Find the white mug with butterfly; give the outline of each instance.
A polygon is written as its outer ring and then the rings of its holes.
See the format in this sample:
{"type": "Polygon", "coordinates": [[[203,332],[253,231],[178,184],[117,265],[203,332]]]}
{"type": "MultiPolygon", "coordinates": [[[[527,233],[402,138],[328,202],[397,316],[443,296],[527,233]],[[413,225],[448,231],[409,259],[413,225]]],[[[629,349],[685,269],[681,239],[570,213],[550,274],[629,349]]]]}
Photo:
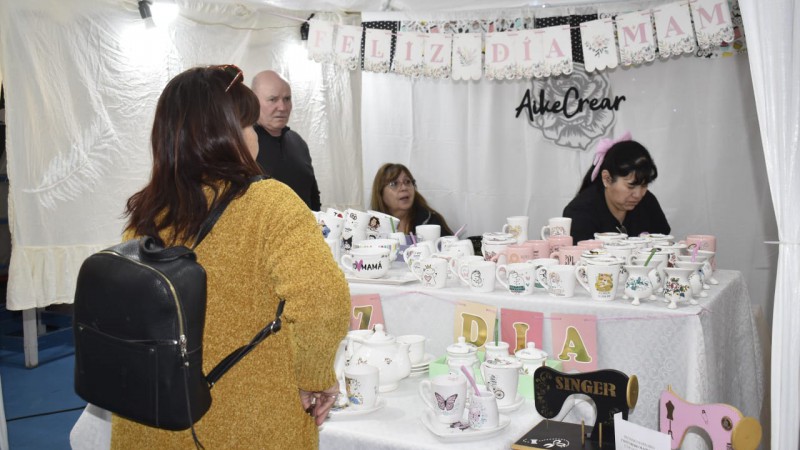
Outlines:
{"type": "Polygon", "coordinates": [[[450,373],[423,380],[419,383],[419,391],[420,395],[426,404],[434,411],[434,415],[440,423],[450,424],[462,421],[466,399],[467,382],[465,377],[459,374],[454,373],[450,373]]]}

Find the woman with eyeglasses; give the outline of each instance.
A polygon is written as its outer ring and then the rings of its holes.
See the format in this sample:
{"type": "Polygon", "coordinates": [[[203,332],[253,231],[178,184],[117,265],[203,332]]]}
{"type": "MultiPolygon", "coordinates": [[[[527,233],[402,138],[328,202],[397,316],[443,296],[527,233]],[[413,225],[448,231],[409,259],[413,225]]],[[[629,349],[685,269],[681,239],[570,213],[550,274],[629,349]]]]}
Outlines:
{"type": "Polygon", "coordinates": [[[398,230],[406,234],[414,232],[416,226],[426,224],[441,225],[441,236],[454,234],[442,215],[429,206],[426,200],[416,189],[416,182],[407,167],[401,164],[386,163],[377,170],[373,183],[370,209],[385,213],[400,219],[398,230]]]}
{"type": "MultiPolygon", "coordinates": [[[[270,178],[249,184],[251,178],[262,173],[255,159],[259,147],[253,127],[259,116],[259,101],[250,89],[242,83],[242,72],[233,65],[188,69],[169,82],[158,100],[151,137],[153,166],[149,183],[127,201],[126,212],[129,218],[125,238],[146,235],[159,236],[166,245],[190,245],[213,205],[228,197],[234,198],[207,236],[195,249],[196,257],[207,273],[207,308],[203,344],[203,366],[205,374],[231,352],[244,345],[274,317],[280,299],[285,299],[282,329],[257,346],[218,381],[212,389],[213,402],[208,412],[193,427],[205,448],[271,448],[318,449],[318,426],[324,421],[339,391],[333,367],[334,354],[349,328],[349,287],[322,237],[315,219],[303,201],[287,186],[270,178]]],[[[195,448],[192,431],[170,431],[147,427],[115,415],[112,419],[112,449],[142,449],[195,448]]]]}
{"type": "Polygon", "coordinates": [[[572,218],[571,233],[575,242],[594,238],[594,232],[618,232],[637,237],[643,232],[669,234],[671,228],[654,194],[648,190],[649,184],[655,180],[658,174],[654,161],[645,147],[632,139],[629,132],[617,140],[603,139],[598,145],[592,167],[587,172],[577,195],[564,209],[563,216],[572,218]]]}

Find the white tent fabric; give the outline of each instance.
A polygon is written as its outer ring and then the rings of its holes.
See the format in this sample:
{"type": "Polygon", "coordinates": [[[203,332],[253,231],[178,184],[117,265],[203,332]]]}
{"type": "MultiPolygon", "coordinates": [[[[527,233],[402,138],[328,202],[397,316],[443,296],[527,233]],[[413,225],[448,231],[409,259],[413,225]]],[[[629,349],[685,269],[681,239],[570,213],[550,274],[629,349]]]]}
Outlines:
{"type": "Polygon", "coordinates": [[[0,7],[0,59],[7,101],[9,217],[13,249],[9,273],[7,308],[20,310],[57,303],[71,303],[78,269],[86,255],[118,241],[125,221],[122,217],[125,200],[146,182],[150,168],[149,132],[156,100],[165,83],[180,71],[196,65],[235,63],[245,71],[247,83],[256,72],[270,67],[284,74],[293,86],[295,111],[289,124],[308,140],[325,204],[352,205],[361,203],[358,181],[360,177],[360,132],[357,125],[359,72],[337,71],[308,61],[300,40],[299,23],[236,4],[188,2],[182,5],[182,15],[169,27],[146,28],[134,2],[82,0],[63,2],[36,0],[23,2],[4,2],[0,7]]]}
{"type": "Polygon", "coordinates": [[[800,6],[796,0],[778,0],[771,2],[760,2],[756,0],[740,0],[750,51],[750,64],[767,171],[777,218],[780,246],[774,302],[773,318],[771,384],[772,449],[800,449],[800,361],[797,357],[797,350],[800,346],[800,308],[797,301],[800,297],[800,220],[800,154],[800,59],[800,49],[795,35],[800,28],[800,6]]]}

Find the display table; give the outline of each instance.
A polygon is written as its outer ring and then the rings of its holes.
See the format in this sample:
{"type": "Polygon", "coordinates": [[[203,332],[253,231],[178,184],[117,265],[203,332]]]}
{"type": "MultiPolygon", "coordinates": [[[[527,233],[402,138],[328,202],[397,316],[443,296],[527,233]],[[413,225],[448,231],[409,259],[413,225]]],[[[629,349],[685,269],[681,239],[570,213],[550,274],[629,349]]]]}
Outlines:
{"type": "MultiPolygon", "coordinates": [[[[429,338],[427,351],[437,356],[445,355],[445,347],[454,341],[454,317],[456,305],[461,300],[519,310],[536,311],[545,313],[542,347],[552,356],[549,313],[594,314],[597,318],[597,334],[599,350],[598,368],[612,368],[638,376],[640,386],[638,403],[629,416],[629,420],[652,429],[658,429],[658,403],[661,392],[669,385],[683,398],[692,403],[729,403],[748,416],[759,418],[763,396],[763,376],[762,359],[748,293],[740,272],[721,270],[714,273],[719,285],[710,287],[708,298],[700,299],[697,306],[684,304],[673,310],[668,309],[661,298],[634,307],[620,297],[608,303],[593,301],[579,285],[574,298],[555,298],[543,292],[525,296],[517,296],[502,290],[501,285],[491,294],[474,293],[456,280],[449,280],[445,289],[424,288],[417,282],[400,285],[387,285],[350,282],[351,294],[380,294],[387,331],[394,335],[421,334],[429,338]]],[[[360,434],[366,444],[371,443],[367,427],[355,427],[353,434],[360,434]]],[[[520,436],[512,427],[501,446],[520,436]]],[[[330,433],[345,433],[340,428],[333,428],[330,433]]],[[[406,270],[396,263],[392,271],[406,270]]],[[[415,430],[427,432],[418,424],[415,430]]],[[[329,434],[323,442],[331,443],[329,434]]],[[[385,436],[377,435],[375,439],[383,440],[385,436]]]]}

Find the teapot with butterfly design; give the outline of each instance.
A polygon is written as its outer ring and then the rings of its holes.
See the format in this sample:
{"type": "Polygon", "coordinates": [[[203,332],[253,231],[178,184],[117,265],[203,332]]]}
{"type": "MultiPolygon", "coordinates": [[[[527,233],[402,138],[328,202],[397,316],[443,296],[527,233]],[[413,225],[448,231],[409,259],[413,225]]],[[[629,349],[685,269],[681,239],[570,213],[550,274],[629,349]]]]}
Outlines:
{"type": "Polygon", "coordinates": [[[397,342],[395,337],[385,332],[383,324],[376,324],[372,335],[360,341],[360,345],[356,349],[348,364],[368,364],[379,368],[379,392],[387,392],[397,389],[399,380],[410,376],[411,364],[409,354],[409,343],[397,342]]]}

